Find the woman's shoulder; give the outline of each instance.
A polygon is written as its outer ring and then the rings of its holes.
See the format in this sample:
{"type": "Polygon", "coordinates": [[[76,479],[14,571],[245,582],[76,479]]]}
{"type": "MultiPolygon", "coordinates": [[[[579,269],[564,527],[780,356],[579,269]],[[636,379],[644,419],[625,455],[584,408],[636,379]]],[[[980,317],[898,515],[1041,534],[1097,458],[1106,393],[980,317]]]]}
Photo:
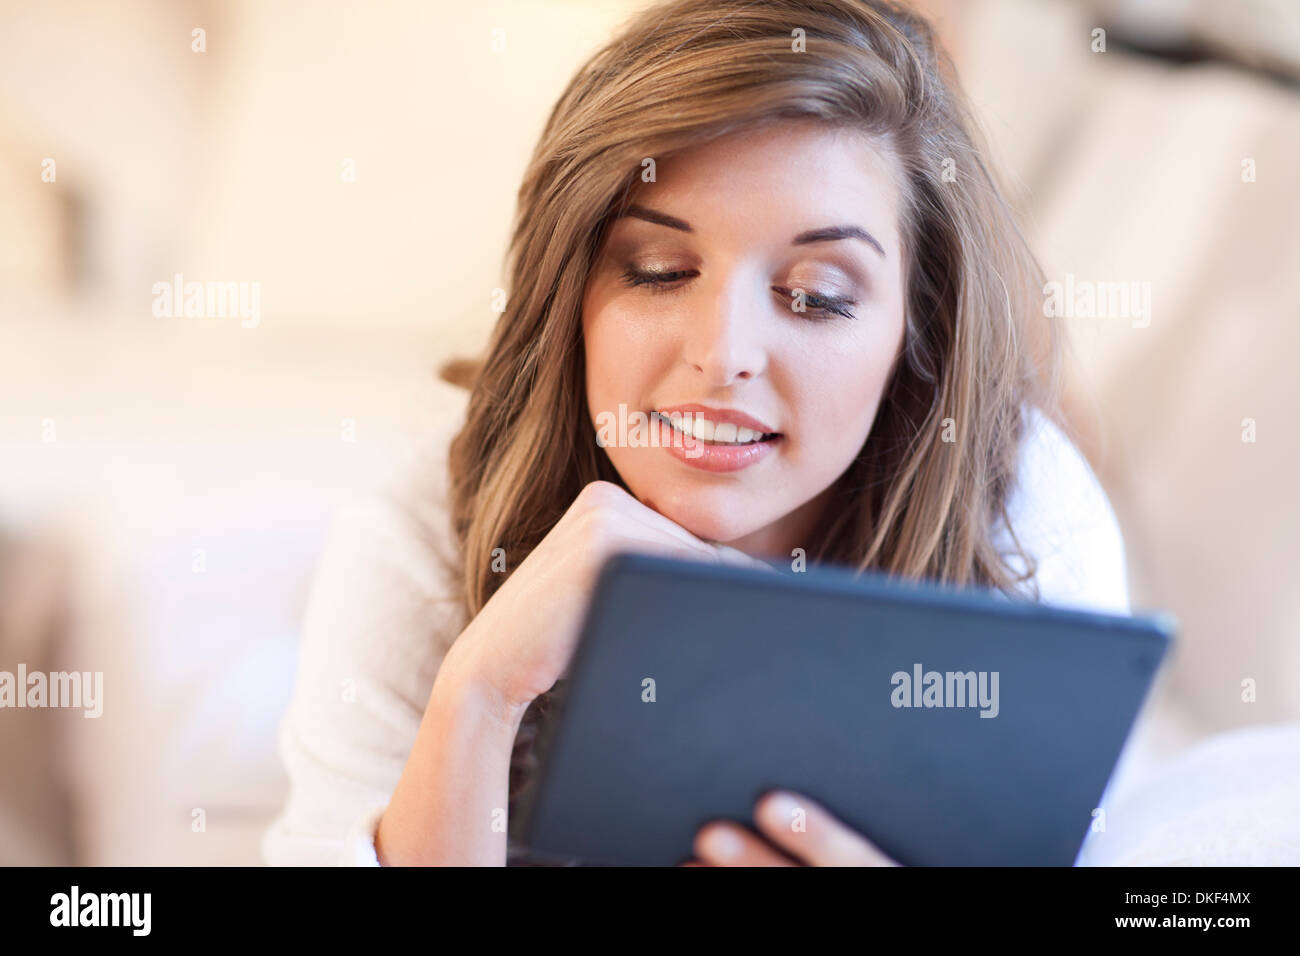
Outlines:
{"type": "MultiPolygon", "coordinates": [[[[1124,545],[1119,523],[1104,489],[1087,460],[1060,427],[1039,408],[1026,405],[1016,479],[1007,503],[1008,524],[1039,566],[1035,577],[1042,602],[1130,613],[1124,545]]],[[[1012,545],[1006,524],[999,524],[997,541],[1004,554],[1012,551],[1012,545]]],[[[1012,556],[1012,567],[1023,568],[1023,563],[1012,556]]]]}
{"type": "Polygon", "coordinates": [[[309,636],[338,635],[340,639],[364,641],[368,644],[409,645],[435,666],[465,624],[459,580],[459,550],[450,515],[448,448],[462,422],[452,416],[433,427],[405,452],[382,483],[343,506],[334,517],[317,570],[308,606],[305,630],[309,636]]]}
{"type": "Polygon", "coordinates": [[[407,538],[429,556],[437,559],[441,570],[455,573],[460,565],[459,550],[451,519],[449,456],[450,444],[463,425],[463,416],[449,416],[430,428],[417,442],[406,450],[384,482],[369,496],[358,500],[352,507],[385,515],[393,532],[407,538]]]}

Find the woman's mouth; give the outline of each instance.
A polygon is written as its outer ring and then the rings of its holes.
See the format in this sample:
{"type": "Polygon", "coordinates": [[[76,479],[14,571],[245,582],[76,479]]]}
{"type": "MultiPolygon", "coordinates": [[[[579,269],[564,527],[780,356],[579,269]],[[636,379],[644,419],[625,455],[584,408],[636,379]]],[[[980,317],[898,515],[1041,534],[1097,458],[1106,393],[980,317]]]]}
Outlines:
{"type": "Polygon", "coordinates": [[[699,414],[683,414],[675,411],[666,416],[658,411],[651,411],[651,420],[659,420],[679,434],[692,438],[699,442],[712,445],[725,446],[745,445],[774,440],[781,436],[775,432],[763,433],[730,423],[721,423],[713,421],[699,414]]]}
{"type": "Polygon", "coordinates": [[[657,411],[651,411],[651,420],[660,430],[660,443],[671,456],[686,464],[708,472],[731,472],[751,466],[766,458],[783,439],[781,433],[760,433],[748,428],[730,423],[716,423],[698,414],[672,413],[666,416],[657,411]]]}

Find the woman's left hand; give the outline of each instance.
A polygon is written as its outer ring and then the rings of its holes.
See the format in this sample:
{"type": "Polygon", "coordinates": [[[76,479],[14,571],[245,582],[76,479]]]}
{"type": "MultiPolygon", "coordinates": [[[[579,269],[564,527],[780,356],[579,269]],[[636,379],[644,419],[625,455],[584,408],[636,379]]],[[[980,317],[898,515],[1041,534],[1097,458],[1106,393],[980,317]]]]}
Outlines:
{"type": "Polygon", "coordinates": [[[696,859],[683,864],[687,866],[713,865],[722,866],[899,866],[867,839],[845,825],[823,808],[806,797],[784,791],[773,791],[760,799],[755,808],[754,823],[766,839],[756,836],[744,827],[725,821],[710,822],[698,831],[694,845],[696,859]]]}

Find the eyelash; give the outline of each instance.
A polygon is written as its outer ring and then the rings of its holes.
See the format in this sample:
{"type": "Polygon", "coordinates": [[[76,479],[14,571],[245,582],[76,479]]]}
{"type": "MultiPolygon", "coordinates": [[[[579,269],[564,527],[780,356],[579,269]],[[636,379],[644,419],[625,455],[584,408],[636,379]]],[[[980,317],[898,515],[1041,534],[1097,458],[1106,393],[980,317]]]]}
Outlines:
{"type": "MultiPolygon", "coordinates": [[[[667,287],[681,279],[694,275],[694,270],[660,271],[648,270],[644,271],[629,268],[623,274],[622,279],[629,287],[649,286],[649,292],[661,293],[673,291],[667,287]]],[[[856,317],[847,308],[857,304],[851,299],[805,293],[805,303],[810,310],[840,316],[851,319],[856,317]]],[[[789,299],[793,298],[793,291],[782,287],[772,287],[774,291],[789,299]]]]}

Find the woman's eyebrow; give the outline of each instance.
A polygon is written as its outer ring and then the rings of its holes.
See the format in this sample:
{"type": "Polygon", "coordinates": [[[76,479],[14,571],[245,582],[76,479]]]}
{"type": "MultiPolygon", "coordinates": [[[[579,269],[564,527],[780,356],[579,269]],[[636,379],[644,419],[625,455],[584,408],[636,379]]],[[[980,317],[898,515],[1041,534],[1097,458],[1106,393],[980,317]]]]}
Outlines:
{"type": "Polygon", "coordinates": [[[693,228],[685,221],[661,212],[637,204],[633,204],[626,207],[616,218],[629,217],[641,219],[648,222],[665,226],[670,228],[688,233],[693,233],[693,228]]]}
{"type": "MultiPolygon", "coordinates": [[[[791,244],[797,245],[853,238],[857,238],[871,245],[883,258],[887,256],[880,242],[866,230],[856,225],[842,225],[805,231],[795,236],[791,244]]],[[[626,207],[617,218],[632,217],[687,233],[693,233],[693,228],[685,221],[673,216],[637,204],[633,204],[626,207]]]]}
{"type": "Polygon", "coordinates": [[[792,241],[794,245],[853,238],[861,239],[873,247],[883,258],[887,258],[883,247],[871,234],[861,227],[853,225],[842,225],[806,231],[796,236],[792,241]]]}

